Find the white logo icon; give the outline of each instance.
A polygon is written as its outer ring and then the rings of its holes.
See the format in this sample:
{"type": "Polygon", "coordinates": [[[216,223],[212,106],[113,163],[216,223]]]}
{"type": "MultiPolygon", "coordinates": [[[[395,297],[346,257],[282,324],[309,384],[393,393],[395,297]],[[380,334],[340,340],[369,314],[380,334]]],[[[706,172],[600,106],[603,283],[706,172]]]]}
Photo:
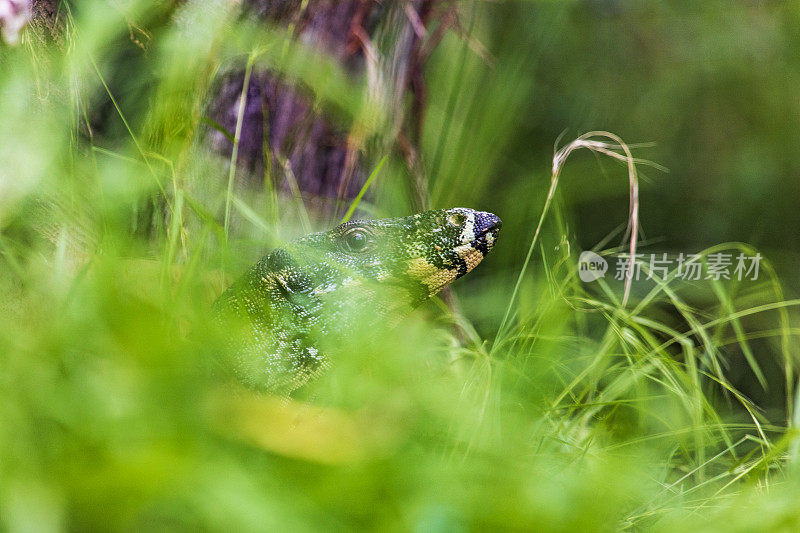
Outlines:
{"type": "Polygon", "coordinates": [[[580,254],[578,265],[580,279],[584,282],[591,282],[603,277],[604,277],[608,269],[608,264],[606,259],[591,251],[585,251],[580,254]]]}

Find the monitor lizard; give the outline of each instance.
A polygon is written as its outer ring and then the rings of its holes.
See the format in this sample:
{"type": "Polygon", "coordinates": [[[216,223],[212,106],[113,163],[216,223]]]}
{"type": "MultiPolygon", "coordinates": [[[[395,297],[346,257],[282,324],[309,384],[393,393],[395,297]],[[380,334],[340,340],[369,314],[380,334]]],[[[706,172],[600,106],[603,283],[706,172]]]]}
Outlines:
{"type": "Polygon", "coordinates": [[[213,305],[214,315],[225,328],[238,377],[247,384],[268,391],[290,393],[329,366],[322,345],[332,337],[344,341],[355,326],[368,331],[372,325],[396,323],[406,310],[415,307],[476,267],[494,246],[502,223],[496,215],[467,208],[454,208],[428,211],[405,217],[346,222],[329,231],[305,235],[264,256],[225,291],[213,305]]]}

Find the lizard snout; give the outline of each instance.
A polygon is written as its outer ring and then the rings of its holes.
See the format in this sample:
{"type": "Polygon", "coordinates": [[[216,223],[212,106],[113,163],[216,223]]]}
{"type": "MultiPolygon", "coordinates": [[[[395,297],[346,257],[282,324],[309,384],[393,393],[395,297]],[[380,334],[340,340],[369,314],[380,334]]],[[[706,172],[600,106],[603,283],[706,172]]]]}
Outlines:
{"type": "Polygon", "coordinates": [[[494,231],[498,231],[502,226],[502,221],[497,215],[487,212],[477,212],[475,216],[475,234],[479,236],[494,231]]]}

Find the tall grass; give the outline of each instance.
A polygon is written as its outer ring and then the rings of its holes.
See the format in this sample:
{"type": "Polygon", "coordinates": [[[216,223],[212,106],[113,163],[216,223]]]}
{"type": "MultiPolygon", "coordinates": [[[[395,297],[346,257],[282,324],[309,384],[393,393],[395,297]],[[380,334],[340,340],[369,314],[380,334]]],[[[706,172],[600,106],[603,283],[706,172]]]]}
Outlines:
{"type": "MultiPolygon", "coordinates": [[[[789,529],[798,522],[795,386],[796,300],[788,299],[768,262],[759,282],[684,282],[673,272],[644,283],[580,283],[570,209],[562,194],[575,148],[584,146],[626,164],[632,208],[628,213],[609,214],[609,225],[630,220],[624,244],[595,250],[607,256],[635,249],[638,234],[636,160],[621,140],[583,137],[557,154],[554,175],[526,168],[499,181],[491,169],[514,141],[516,119],[534,81],[519,72],[536,54],[515,42],[493,41],[488,5],[473,3],[464,10],[473,39],[485,41],[493,54],[490,64],[457,35],[448,35],[431,62],[429,115],[423,141],[424,159],[435,169],[428,184],[431,206],[465,205],[496,211],[505,221],[497,248],[474,273],[456,283],[462,313],[434,301],[384,333],[378,345],[356,332],[329,372],[288,400],[255,393],[236,383],[225,366],[225,345],[209,319],[209,305],[228,282],[269,248],[316,225],[336,224],[306,215],[302,197],[243,187],[235,152],[241,129],[229,133],[235,150],[230,158],[211,152],[202,137],[211,126],[204,109],[215,74],[232,69],[271,68],[314,89],[322,106],[364,137],[381,136],[387,122],[369,96],[370,87],[277,28],[264,30],[236,20],[228,3],[189,2],[176,9],[141,1],[122,6],[99,1],[64,10],[63,36],[51,44],[30,28],[19,47],[0,49],[0,434],[0,521],[8,530],[111,529],[305,530],[366,528],[399,530],[534,529],[559,531],[625,529],[789,529]],[[143,49],[129,37],[133,27],[150,36],[143,49]]],[[[394,153],[380,153],[370,167],[372,176],[344,218],[358,210],[379,215],[408,213],[411,174],[394,153]]],[[[734,243],[706,249],[701,256],[725,249],[754,253],[746,244],[734,243]]],[[[638,248],[661,251],[644,239],[638,248]]]]}

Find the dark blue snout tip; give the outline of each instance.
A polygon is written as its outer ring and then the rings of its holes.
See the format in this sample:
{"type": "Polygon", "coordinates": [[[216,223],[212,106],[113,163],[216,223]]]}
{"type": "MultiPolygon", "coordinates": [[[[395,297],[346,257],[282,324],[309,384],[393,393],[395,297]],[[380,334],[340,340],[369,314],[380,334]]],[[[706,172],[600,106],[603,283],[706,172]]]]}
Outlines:
{"type": "Polygon", "coordinates": [[[477,212],[475,219],[475,230],[476,234],[482,234],[498,230],[502,227],[502,221],[497,215],[487,212],[477,212]]]}

